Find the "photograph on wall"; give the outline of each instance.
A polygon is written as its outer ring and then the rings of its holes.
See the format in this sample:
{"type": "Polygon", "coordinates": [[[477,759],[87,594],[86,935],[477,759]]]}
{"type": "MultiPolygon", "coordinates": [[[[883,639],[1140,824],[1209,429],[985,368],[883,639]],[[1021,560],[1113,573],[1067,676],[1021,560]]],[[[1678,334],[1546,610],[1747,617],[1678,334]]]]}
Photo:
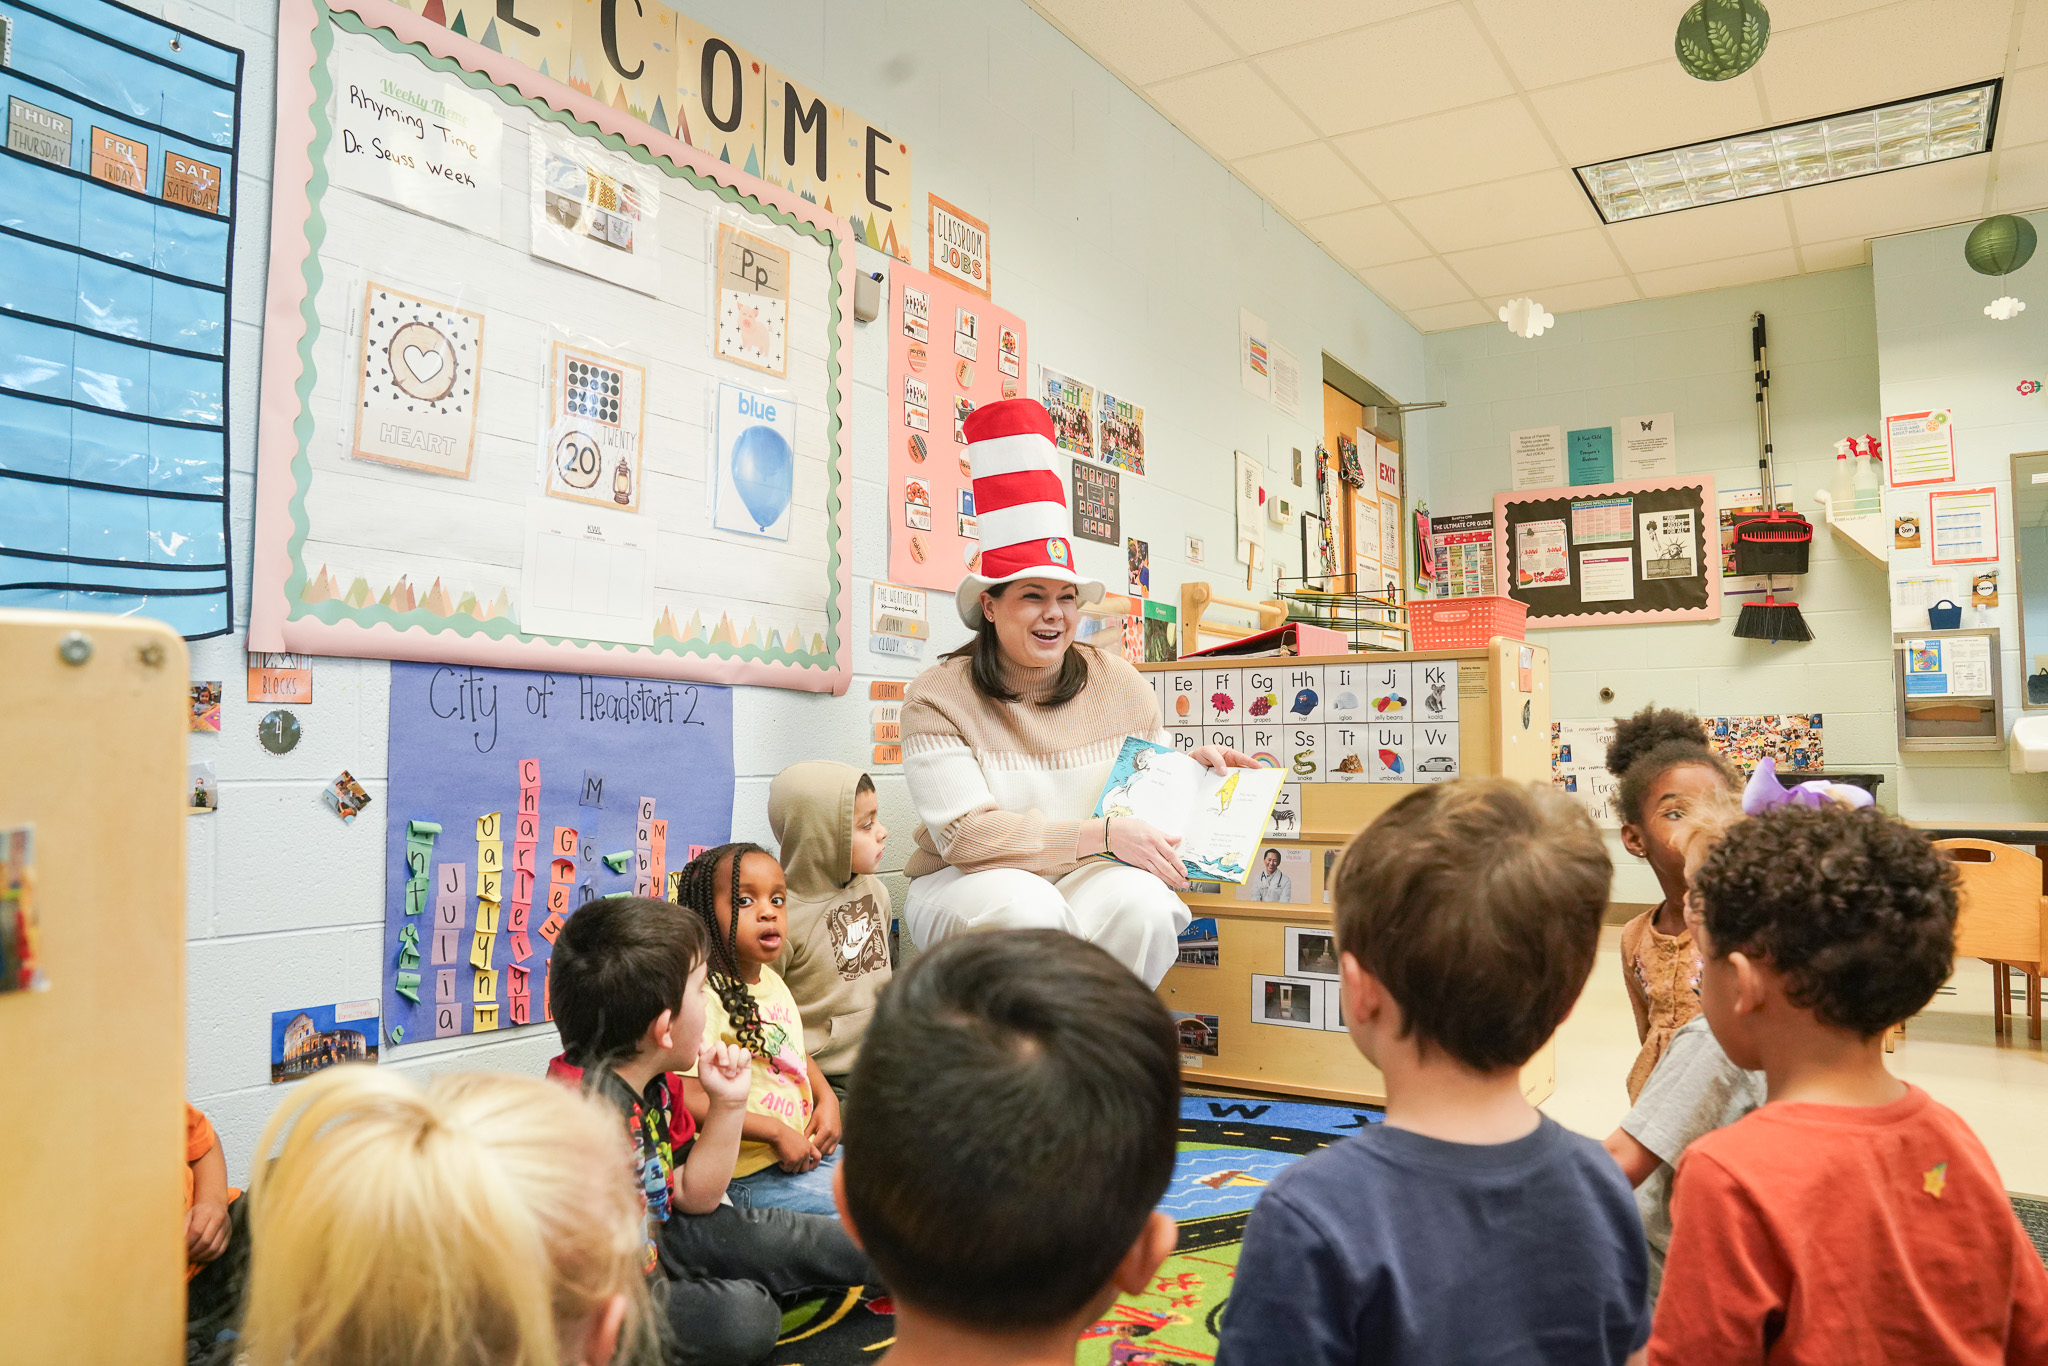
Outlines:
{"type": "Polygon", "coordinates": [[[483,372],[483,315],[372,280],[365,288],[358,370],[354,457],[459,478],[469,478],[474,451],[479,380],[483,372]]]}
{"type": "Polygon", "coordinates": [[[1310,885],[1310,852],[1306,849],[1268,845],[1261,848],[1255,859],[1250,877],[1236,889],[1236,901],[1267,903],[1293,903],[1306,901],[1310,885]]]}
{"type": "Polygon", "coordinates": [[[1072,528],[1076,537],[1114,546],[1121,541],[1120,522],[1119,476],[1116,471],[1076,460],[1072,468],[1073,495],[1072,528]]]}
{"type": "Polygon", "coordinates": [[[38,957],[39,927],[34,825],[0,828],[0,994],[47,987],[38,957]]]}
{"type": "Polygon", "coordinates": [[[634,512],[641,510],[645,368],[614,356],[559,340],[551,344],[550,391],[544,440],[548,496],[634,512]]]}
{"type": "Polygon", "coordinates": [[[1194,917],[1177,938],[1177,964],[1181,966],[1214,968],[1220,965],[1219,935],[1217,921],[1212,917],[1194,917]]]}
{"type": "Polygon", "coordinates": [[[532,255],[651,296],[658,293],[661,273],[657,230],[661,173],[585,139],[544,124],[529,133],[532,186],[532,255]]]}
{"type": "Polygon", "coordinates": [[[272,1084],[297,1080],[344,1062],[377,1062],[379,1041],[379,1001],[371,999],[273,1012],[270,1070],[272,1084]]]}
{"type": "Polygon", "coordinates": [[[791,252],[727,224],[718,226],[717,324],[714,351],[715,356],[779,376],[786,374],[791,252]]]}
{"type": "Polygon", "coordinates": [[[1105,392],[1099,398],[1097,433],[1098,458],[1102,463],[1140,477],[1145,474],[1144,430],[1145,410],[1105,392]]]}
{"type": "Polygon", "coordinates": [[[1323,983],[1315,979],[1279,977],[1254,974],[1252,978],[1251,1012],[1254,1023],[1315,1030],[1324,1029],[1323,983]]]}
{"type": "Polygon", "coordinates": [[[221,730],[223,685],[219,680],[193,681],[189,688],[190,696],[189,731],[193,733],[217,733],[221,730]]]}
{"type": "Polygon", "coordinates": [[[1150,578],[1149,545],[1147,541],[1127,537],[1127,586],[1130,593],[1142,598],[1149,596],[1150,578]]]}
{"type": "Polygon", "coordinates": [[[1753,716],[1719,716],[1706,719],[1710,746],[1746,776],[1753,772],[1761,758],[1772,757],[1779,772],[1818,771],[1825,769],[1823,713],[1790,713],[1753,716]]]}
{"type": "Polygon", "coordinates": [[[213,760],[189,762],[186,795],[186,814],[191,815],[206,815],[218,810],[218,788],[217,765],[213,760]]]}
{"type": "Polygon", "coordinates": [[[789,539],[795,484],[796,405],[786,397],[765,394],[724,382],[718,386],[715,467],[712,480],[714,528],[785,541],[789,539]]]}
{"type": "Polygon", "coordinates": [[[1291,977],[1306,977],[1336,980],[1339,976],[1339,952],[1334,930],[1328,927],[1310,928],[1288,926],[1285,930],[1284,964],[1286,974],[1291,977]]]}
{"type": "Polygon", "coordinates": [[[1219,1051],[1219,1019],[1216,1015],[1170,1011],[1184,1064],[1188,1059],[1188,1055],[1217,1056],[1219,1051]]]}
{"type": "Polygon", "coordinates": [[[1041,365],[1039,369],[1041,380],[1041,399],[1051,418],[1057,448],[1085,459],[1095,459],[1092,418],[1094,387],[1041,365]]]}

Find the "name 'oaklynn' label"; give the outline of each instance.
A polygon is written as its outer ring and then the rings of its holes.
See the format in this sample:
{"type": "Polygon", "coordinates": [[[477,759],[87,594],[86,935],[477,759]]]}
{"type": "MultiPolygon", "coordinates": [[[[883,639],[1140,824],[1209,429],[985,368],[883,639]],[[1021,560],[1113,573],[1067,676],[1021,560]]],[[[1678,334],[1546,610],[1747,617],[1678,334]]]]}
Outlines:
{"type": "Polygon", "coordinates": [[[8,101],[8,149],[54,165],[67,168],[71,165],[72,121],[70,117],[41,108],[11,95],[8,101]]]}

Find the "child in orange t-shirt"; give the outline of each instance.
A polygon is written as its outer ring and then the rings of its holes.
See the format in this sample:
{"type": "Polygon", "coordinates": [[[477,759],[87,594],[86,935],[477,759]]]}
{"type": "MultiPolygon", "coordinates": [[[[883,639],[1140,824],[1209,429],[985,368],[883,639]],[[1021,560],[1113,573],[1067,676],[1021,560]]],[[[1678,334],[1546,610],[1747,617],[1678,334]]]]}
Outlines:
{"type": "Polygon", "coordinates": [[[1957,902],[1952,869],[1923,835],[1876,810],[1778,805],[1738,825],[1695,873],[1688,919],[1704,958],[1701,999],[1712,1031],[1734,1065],[1765,1072],[1769,1099],[1760,1109],[1691,1143],[1678,1165],[1671,1211],[1673,1230],[1649,1353],[1652,1365],[1943,1362],[1967,1366],[2048,1361],[2048,1272],[2018,1222],[1989,1156],[1963,1120],[1884,1068],[1882,1034],[1924,1006],[1951,971],[1957,902]]]}
{"type": "Polygon", "coordinates": [[[1632,1105],[1675,1032],[1699,1013],[1700,956],[1683,918],[1686,887],[1685,845],[1699,815],[1717,808],[1733,808],[1738,781],[1727,763],[1709,748],[1703,722],[1691,713],[1647,708],[1618,721],[1606,757],[1608,770],[1619,779],[1617,796],[1623,845],[1629,853],[1648,862],[1664,896],[1659,905],[1627,922],[1621,933],[1621,966],[1636,1021],[1640,1050],[1625,1082],[1632,1105]]]}

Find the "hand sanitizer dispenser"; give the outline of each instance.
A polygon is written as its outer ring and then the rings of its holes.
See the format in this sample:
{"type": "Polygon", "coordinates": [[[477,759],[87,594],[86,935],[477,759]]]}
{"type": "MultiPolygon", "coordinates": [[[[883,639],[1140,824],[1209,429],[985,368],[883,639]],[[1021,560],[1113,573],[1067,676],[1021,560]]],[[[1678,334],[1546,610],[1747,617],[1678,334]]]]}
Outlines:
{"type": "Polygon", "coordinates": [[[2048,772],[2048,714],[2022,714],[2014,723],[2009,740],[2009,770],[2015,773],[2048,772]]]}

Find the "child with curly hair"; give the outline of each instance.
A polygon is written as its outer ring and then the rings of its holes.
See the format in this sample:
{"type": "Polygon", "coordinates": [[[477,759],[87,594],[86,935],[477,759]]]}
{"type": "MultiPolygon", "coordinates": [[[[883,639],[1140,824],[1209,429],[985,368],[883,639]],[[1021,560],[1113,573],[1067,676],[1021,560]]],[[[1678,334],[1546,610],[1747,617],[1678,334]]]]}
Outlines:
{"type": "MultiPolygon", "coordinates": [[[[832,1185],[842,1127],[839,1102],[814,1059],[805,1055],[802,1013],[787,986],[771,966],[785,946],[786,875],[772,854],[752,843],[732,843],[703,852],[683,869],[679,901],[703,923],[712,952],[705,992],[708,1037],[736,1044],[751,1053],[753,1073],[730,1194],[737,1205],[836,1216],[832,1185]]],[[[694,1114],[710,1100],[694,1078],[685,1081],[685,1103],[694,1114]]]]}
{"type": "Polygon", "coordinates": [[[1961,1118],[1885,1069],[1884,1031],[1923,1008],[1952,971],[1957,903],[1954,870],[1922,834],[1874,809],[1786,802],[1739,824],[1696,871],[1691,925],[1704,958],[1701,998],[1711,1031],[1735,1066],[1764,1072],[1768,1101],[1753,1113],[1690,1143],[1678,1166],[1671,1209],[1672,1234],[1650,1349],[1651,1363],[2035,1363],[2048,1361],[2048,1277],[1984,1148],[1961,1118]]]}
{"type": "Polygon", "coordinates": [[[1705,728],[1697,716],[1675,710],[1647,708],[1617,722],[1606,765],[1618,779],[1622,843],[1629,853],[1648,862],[1664,897],[1659,905],[1627,922],[1621,934],[1621,964],[1642,1047],[1625,1081],[1632,1104],[1676,1031],[1699,1012],[1700,959],[1683,919],[1686,887],[1685,846],[1699,816],[1732,810],[1740,783],[1731,767],[1709,747],[1705,728]]]}

